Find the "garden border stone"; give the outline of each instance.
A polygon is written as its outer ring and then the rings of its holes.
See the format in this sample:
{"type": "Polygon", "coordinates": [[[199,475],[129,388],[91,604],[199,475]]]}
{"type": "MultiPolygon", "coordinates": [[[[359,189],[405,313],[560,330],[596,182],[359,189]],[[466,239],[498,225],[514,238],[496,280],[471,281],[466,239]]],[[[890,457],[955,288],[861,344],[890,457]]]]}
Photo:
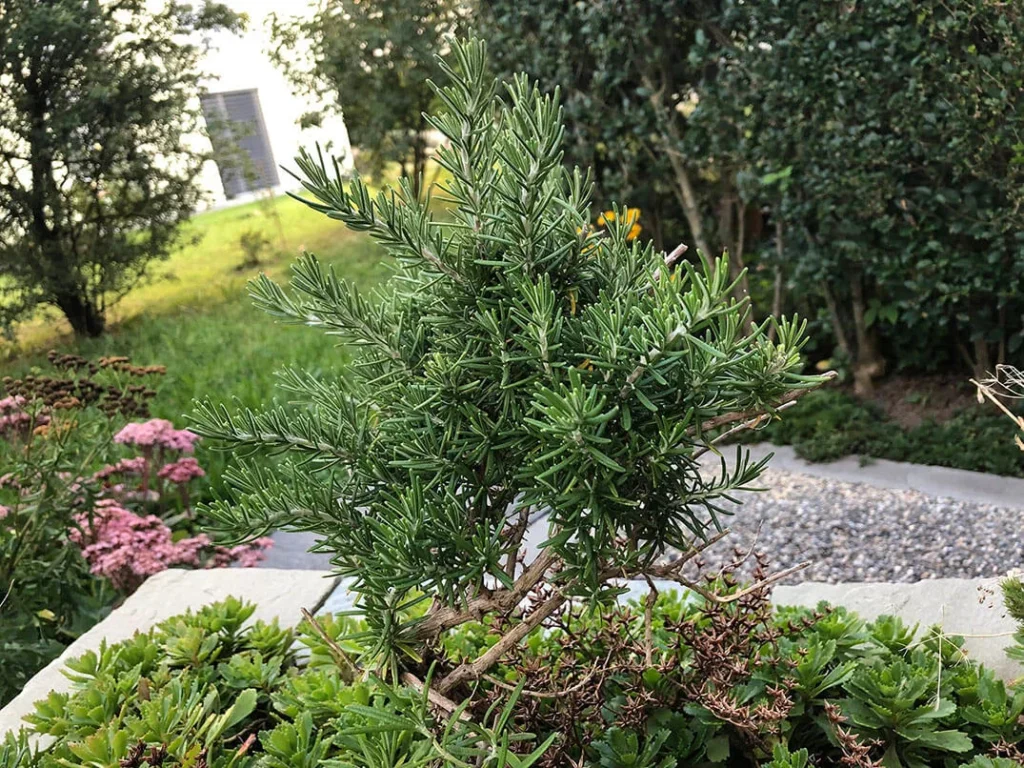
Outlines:
{"type": "Polygon", "coordinates": [[[830,462],[813,463],[799,457],[792,446],[780,446],[767,443],[757,443],[747,446],[753,459],[760,459],[771,453],[775,454],[768,466],[769,469],[853,483],[862,483],[880,488],[916,491],[931,497],[941,497],[1002,507],[1024,508],[1024,479],[967,470],[878,459],[853,455],[830,462]]]}
{"type": "Polygon", "coordinates": [[[300,570],[224,568],[205,570],[170,569],[152,576],[130,597],[105,619],[81,636],[58,657],[34,676],[20,693],[0,711],[0,738],[9,731],[17,731],[23,723],[21,718],[34,711],[34,701],[45,698],[50,691],[68,691],[72,685],[62,672],[65,662],[99,646],[104,639],[108,644],[128,639],[137,632],[146,631],[163,620],[232,596],[256,604],[256,609],[251,620],[270,620],[276,618],[282,626],[294,626],[302,620],[301,609],[317,612],[337,585],[337,577],[326,571],[300,570]]]}

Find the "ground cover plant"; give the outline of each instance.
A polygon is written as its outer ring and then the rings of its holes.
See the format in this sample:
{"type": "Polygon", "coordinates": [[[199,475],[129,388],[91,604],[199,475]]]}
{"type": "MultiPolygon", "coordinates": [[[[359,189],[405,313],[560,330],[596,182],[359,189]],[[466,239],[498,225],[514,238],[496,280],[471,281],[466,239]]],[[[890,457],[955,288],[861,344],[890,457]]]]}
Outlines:
{"type": "MultiPolygon", "coordinates": [[[[1006,416],[992,409],[976,406],[964,409],[942,420],[927,419],[914,426],[903,426],[887,416],[879,406],[840,390],[830,389],[813,393],[785,413],[784,417],[765,425],[760,429],[736,435],[735,439],[741,442],[769,442],[779,445],[792,445],[799,456],[810,461],[833,461],[849,455],[963,469],[1024,478],[1024,454],[1007,435],[1006,416]]],[[[1012,402],[1009,407],[1020,408],[1012,402]]]]}
{"type": "Polygon", "coordinates": [[[33,674],[152,574],[170,567],[223,567],[231,564],[254,565],[270,542],[266,540],[239,547],[220,546],[199,529],[203,522],[194,509],[195,484],[206,472],[193,455],[198,436],[166,420],[148,418],[154,383],[166,370],[159,366],[137,366],[121,356],[90,361],[80,356],[52,353],[48,372],[21,378],[4,377],[0,386],[0,607],[0,703],[12,697],[33,674]]]}
{"type": "MultiPolygon", "coordinates": [[[[167,621],[126,641],[88,652],[67,665],[73,688],[38,701],[25,731],[0,743],[0,764],[7,768],[66,766],[270,766],[442,767],[569,766],[668,768],[675,766],[764,766],[772,768],[813,765],[1003,768],[1019,765],[1024,691],[1007,685],[966,657],[960,639],[904,625],[890,616],[868,623],[841,609],[771,609],[764,588],[722,605],[665,592],[650,606],[609,607],[597,615],[564,614],[553,627],[531,631],[524,652],[484,680],[481,710],[447,710],[418,687],[390,683],[353,663],[366,648],[345,636],[366,626],[345,616],[320,616],[292,630],[250,619],[254,606],[231,599],[167,621]],[[561,697],[540,696],[530,690],[557,676],[561,697]],[[51,737],[49,750],[34,753],[27,743],[29,733],[51,737]],[[646,614],[654,632],[645,640],[646,614]]],[[[470,622],[445,636],[445,651],[455,657],[475,653],[487,643],[488,626],[470,622]]],[[[722,593],[740,594],[736,585],[722,593]]]]}

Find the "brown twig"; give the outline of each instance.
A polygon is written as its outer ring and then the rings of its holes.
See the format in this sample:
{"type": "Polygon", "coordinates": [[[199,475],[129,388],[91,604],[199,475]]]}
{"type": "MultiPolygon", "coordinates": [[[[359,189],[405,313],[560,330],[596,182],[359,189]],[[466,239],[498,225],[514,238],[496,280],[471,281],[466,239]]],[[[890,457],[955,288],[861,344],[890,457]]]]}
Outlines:
{"type": "MultiPolygon", "coordinates": [[[[524,688],[520,692],[521,695],[533,698],[542,699],[554,699],[566,697],[583,689],[595,675],[597,670],[595,669],[586,675],[583,680],[568,688],[558,691],[551,692],[539,691],[524,688]]],[[[481,677],[495,686],[508,691],[516,691],[517,687],[504,682],[490,674],[486,674],[481,677]]]]}
{"type": "Polygon", "coordinates": [[[545,600],[527,617],[501,637],[496,644],[472,662],[463,663],[443,678],[438,684],[438,690],[445,694],[462,683],[478,679],[491,667],[566,601],[566,597],[561,592],[556,592],[545,600]]]}
{"type": "Polygon", "coordinates": [[[547,548],[529,565],[511,589],[499,589],[468,601],[463,608],[442,607],[424,618],[415,629],[415,637],[424,640],[432,640],[446,630],[466,622],[481,619],[485,614],[493,612],[507,612],[517,606],[554,566],[561,561],[559,556],[547,548]]]}
{"type": "Polygon", "coordinates": [[[649,667],[653,666],[653,652],[654,648],[653,637],[653,612],[658,595],[658,591],[651,577],[644,575],[650,589],[645,601],[644,620],[644,633],[645,663],[649,667]]]}
{"type": "MultiPolygon", "coordinates": [[[[692,459],[696,460],[711,450],[713,446],[720,444],[732,436],[747,429],[753,429],[759,426],[765,421],[770,419],[775,415],[763,412],[751,419],[733,427],[722,433],[715,438],[706,445],[693,454],[692,459]]],[[[796,404],[796,400],[791,400],[788,402],[784,403],[775,409],[775,414],[792,407],[796,404]]]]}
{"type": "MultiPolygon", "coordinates": [[[[400,677],[401,682],[406,685],[421,693],[426,690],[428,701],[440,710],[449,715],[453,714],[459,707],[457,703],[440,693],[433,687],[427,689],[425,683],[413,674],[409,672],[404,672],[400,677]]],[[[464,709],[459,716],[460,720],[467,721],[471,719],[469,713],[464,709]]]]}
{"type": "Polygon", "coordinates": [[[337,643],[334,639],[330,637],[320,623],[306,608],[302,608],[301,612],[303,616],[310,624],[327,646],[338,665],[349,669],[350,675],[345,682],[351,682],[357,678],[359,674],[359,670],[346,653],[337,643]]]}
{"type": "MultiPolygon", "coordinates": [[[[705,421],[697,428],[691,428],[687,434],[700,434],[739,421],[748,421],[771,412],[765,406],[744,411],[737,411],[724,414],[705,421]]],[[[786,404],[797,400],[817,388],[817,386],[811,386],[792,390],[779,399],[780,400],[771,407],[776,411],[786,404]]],[[[835,379],[838,375],[834,370],[822,374],[822,384],[835,379]]]]}

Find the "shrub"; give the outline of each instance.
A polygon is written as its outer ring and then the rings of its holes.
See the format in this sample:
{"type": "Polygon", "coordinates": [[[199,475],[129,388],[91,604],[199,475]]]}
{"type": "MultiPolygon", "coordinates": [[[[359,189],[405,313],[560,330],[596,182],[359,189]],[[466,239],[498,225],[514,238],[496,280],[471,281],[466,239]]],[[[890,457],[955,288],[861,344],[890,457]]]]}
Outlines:
{"type": "Polygon", "coordinates": [[[189,454],[198,436],[161,419],[124,423],[127,419],[146,415],[155,392],[149,385],[163,368],[135,366],[124,358],[101,358],[96,364],[77,356],[50,354],[56,375],[30,375],[20,379],[4,378],[0,410],[0,522],[0,703],[13,696],[28,678],[105,613],[122,596],[135,590],[147,576],[171,566],[212,567],[238,562],[252,565],[267,542],[231,548],[216,545],[207,535],[197,532],[189,487],[204,471],[189,454]],[[138,451],[140,455],[124,456],[122,445],[138,451]]]}
{"type": "Polygon", "coordinates": [[[1020,84],[1024,69],[1024,13],[979,0],[951,4],[938,0],[887,0],[865,4],[793,0],[785,3],[723,2],[716,27],[688,52],[707,67],[691,119],[691,154],[719,156],[731,152],[742,169],[747,200],[767,202],[792,254],[780,264],[795,293],[827,311],[837,347],[851,363],[859,392],[868,392],[873,378],[896,364],[921,369],[965,363],[979,378],[1019,352],[1024,336],[1021,323],[1024,252],[1020,238],[1024,108],[1020,84]]]}
{"type": "Polygon", "coordinates": [[[728,266],[723,260],[691,264],[630,238],[633,217],[621,209],[600,232],[591,226],[589,178],[561,169],[559,104],[520,77],[507,86],[507,102],[497,99],[482,43],[456,44],[438,99],[447,107],[430,122],[449,139],[438,160],[453,177],[445,190],[453,221],[438,221],[407,183],[373,198],[358,178],[347,189],[338,168],[304,153],[299,159],[311,207],[383,242],[397,262],[400,275],[371,301],[309,256],[294,266],[294,296],[263,275],[251,285],[256,302],[284,322],[320,327],[362,349],[347,376],[337,382],[292,369],[282,377],[296,405],[235,412],[207,403],[198,408],[195,430],[237,452],[271,452],[286,456],[275,470],[244,460],[228,476],[237,498],[205,509],[222,527],[244,538],[278,528],[315,532],[341,574],[352,578],[367,620],[367,666],[397,679],[403,672],[420,673],[438,634],[479,615],[509,612],[532,594],[534,609],[511,623],[491,650],[443,673],[435,685],[440,694],[465,693],[503,654],[572,597],[595,609],[623,590],[613,579],[627,575],[681,578],[675,568],[657,563],[668,550],[689,551],[721,528],[722,502],[753,483],[763,468],[738,451],[736,463],[711,476],[698,471],[697,458],[711,448],[712,430],[745,422],[805,393],[824,378],[799,376],[801,326],[788,320],[777,327],[777,341],[743,331],[744,306],[733,301],[728,266]],[[527,563],[522,542],[529,518],[538,510],[550,510],[550,537],[527,563]],[[430,603],[428,615],[408,615],[411,607],[430,603]]]}
{"type": "Polygon", "coordinates": [[[832,461],[851,455],[971,470],[1009,476],[1024,477],[1024,456],[1006,435],[1005,417],[977,408],[966,409],[941,422],[927,420],[912,428],[905,428],[888,418],[878,406],[837,390],[827,390],[813,393],[785,413],[784,417],[757,431],[738,435],[737,439],[746,442],[769,441],[779,445],[792,445],[799,456],[813,462],[832,461]]]}

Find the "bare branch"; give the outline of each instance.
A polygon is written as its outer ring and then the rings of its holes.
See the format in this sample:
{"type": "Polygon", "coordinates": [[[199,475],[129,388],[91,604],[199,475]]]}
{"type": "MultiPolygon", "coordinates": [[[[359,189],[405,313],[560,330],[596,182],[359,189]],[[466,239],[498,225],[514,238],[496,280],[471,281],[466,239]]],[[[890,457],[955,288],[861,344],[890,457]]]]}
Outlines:
{"type": "Polygon", "coordinates": [[[437,688],[445,695],[461,683],[478,679],[565,602],[567,597],[557,591],[532,611],[530,615],[501,637],[496,644],[472,662],[462,664],[440,681],[437,688]]]}
{"type": "MultiPolygon", "coordinates": [[[[400,677],[401,682],[406,685],[421,693],[426,689],[429,702],[447,715],[451,715],[457,710],[459,705],[433,688],[427,689],[423,681],[410,672],[404,672],[400,677]]],[[[459,718],[464,721],[469,721],[471,718],[468,712],[464,710],[460,713],[459,718]]]]}
{"type": "MultiPolygon", "coordinates": [[[[691,458],[695,460],[699,458],[712,449],[712,446],[720,444],[732,436],[748,429],[754,429],[771,418],[772,414],[764,412],[751,419],[731,428],[725,432],[719,435],[707,445],[695,452],[691,458]]],[[[791,400],[788,402],[784,403],[775,409],[775,413],[788,409],[796,404],[796,400],[791,400]]]]}
{"type": "Polygon", "coordinates": [[[518,605],[541,580],[560,560],[559,556],[549,550],[544,550],[523,573],[512,588],[498,590],[471,600],[462,608],[443,607],[423,619],[415,629],[415,634],[418,639],[434,639],[446,630],[466,622],[479,619],[489,612],[506,612],[518,605]]]}
{"type": "MultiPolygon", "coordinates": [[[[703,422],[699,428],[691,428],[687,434],[698,434],[740,421],[747,421],[771,412],[767,407],[762,407],[743,411],[726,413],[703,422]]],[[[777,411],[783,406],[798,399],[815,390],[817,386],[792,390],[782,397],[773,407],[777,411]]],[[[822,374],[822,384],[835,379],[838,375],[834,370],[822,374]]]]}

